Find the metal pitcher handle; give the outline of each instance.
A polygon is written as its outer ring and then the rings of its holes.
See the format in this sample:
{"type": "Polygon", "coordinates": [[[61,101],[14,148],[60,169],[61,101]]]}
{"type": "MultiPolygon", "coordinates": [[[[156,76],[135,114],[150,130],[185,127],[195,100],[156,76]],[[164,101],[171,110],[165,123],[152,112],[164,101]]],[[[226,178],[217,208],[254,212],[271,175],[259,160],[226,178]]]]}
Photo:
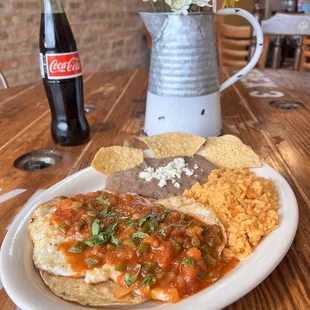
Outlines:
{"type": "Polygon", "coordinates": [[[220,86],[220,92],[227,88],[233,84],[246,75],[249,71],[253,69],[258,62],[262,53],[263,49],[263,43],[264,39],[262,30],[259,23],[253,15],[247,11],[242,9],[236,8],[229,8],[227,9],[218,10],[215,14],[224,15],[238,15],[244,18],[249,21],[253,28],[255,32],[256,36],[256,49],[254,54],[252,58],[248,64],[241,70],[234,75],[226,81],[220,86]]]}

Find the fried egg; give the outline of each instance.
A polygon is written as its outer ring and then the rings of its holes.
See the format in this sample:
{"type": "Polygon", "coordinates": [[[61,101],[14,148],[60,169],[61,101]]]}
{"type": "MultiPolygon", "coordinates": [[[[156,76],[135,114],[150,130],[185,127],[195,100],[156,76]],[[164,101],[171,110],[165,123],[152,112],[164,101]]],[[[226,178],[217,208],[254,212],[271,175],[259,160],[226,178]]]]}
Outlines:
{"type": "Polygon", "coordinates": [[[106,264],[100,267],[89,270],[74,271],[67,258],[61,250],[59,250],[59,244],[73,240],[71,237],[62,235],[58,228],[58,225],[54,224],[52,220],[52,215],[56,210],[56,204],[63,198],[56,198],[43,204],[35,210],[32,216],[28,227],[30,236],[33,242],[34,247],[33,252],[33,259],[35,266],[39,269],[50,273],[54,275],[79,278],[83,277],[86,283],[95,283],[104,282],[110,279],[116,282],[116,280],[120,273],[116,271],[111,265],[106,264]]]}

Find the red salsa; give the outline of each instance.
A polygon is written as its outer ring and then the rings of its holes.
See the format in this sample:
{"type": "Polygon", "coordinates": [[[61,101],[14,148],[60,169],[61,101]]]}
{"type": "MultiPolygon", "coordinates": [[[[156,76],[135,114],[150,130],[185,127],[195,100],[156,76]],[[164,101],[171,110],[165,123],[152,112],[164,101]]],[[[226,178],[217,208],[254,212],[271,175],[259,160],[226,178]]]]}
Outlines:
{"type": "Polygon", "coordinates": [[[72,237],[71,241],[60,244],[60,248],[65,254],[73,269],[77,272],[97,268],[105,264],[113,266],[120,274],[117,279],[120,289],[114,293],[118,298],[134,291],[139,291],[139,296],[146,298],[158,299],[158,292],[165,292],[171,302],[176,302],[209,286],[238,264],[238,260],[223,261],[219,258],[218,247],[222,242],[222,233],[219,227],[215,225],[207,225],[185,214],[179,212],[168,210],[158,204],[154,204],[136,195],[114,193],[100,191],[84,195],[77,195],[69,199],[64,199],[59,202],[52,219],[62,234],[72,237]]]}

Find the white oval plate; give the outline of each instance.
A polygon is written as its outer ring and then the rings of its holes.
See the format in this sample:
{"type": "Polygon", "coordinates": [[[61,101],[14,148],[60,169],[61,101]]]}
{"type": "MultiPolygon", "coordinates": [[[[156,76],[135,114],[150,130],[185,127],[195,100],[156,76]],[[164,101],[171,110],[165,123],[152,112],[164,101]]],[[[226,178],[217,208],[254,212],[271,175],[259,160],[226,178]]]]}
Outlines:
{"type": "MultiPolygon", "coordinates": [[[[27,232],[27,226],[30,215],[35,208],[42,203],[60,195],[70,196],[76,194],[94,191],[104,188],[105,182],[105,176],[99,173],[92,168],[86,168],[56,184],[34,200],[28,203],[12,224],[6,236],[1,249],[0,264],[1,278],[6,291],[15,304],[23,310],[53,310],[57,309],[66,310],[91,309],[95,310],[99,308],[85,307],[62,300],[53,294],[44,284],[34,266],[32,260],[32,243],[27,232]]],[[[287,252],[295,236],[298,224],[298,206],[292,189],[283,177],[270,167],[264,164],[262,168],[252,169],[259,176],[273,179],[279,192],[281,209],[279,209],[280,223],[279,228],[266,237],[249,257],[238,265],[232,272],[210,287],[176,304],[161,304],[149,302],[144,303],[139,306],[129,307],[120,307],[124,309],[146,309],[153,308],[175,310],[173,309],[183,310],[188,309],[203,310],[220,309],[232,303],[246,294],[260,283],[276,268],[287,252]]]]}

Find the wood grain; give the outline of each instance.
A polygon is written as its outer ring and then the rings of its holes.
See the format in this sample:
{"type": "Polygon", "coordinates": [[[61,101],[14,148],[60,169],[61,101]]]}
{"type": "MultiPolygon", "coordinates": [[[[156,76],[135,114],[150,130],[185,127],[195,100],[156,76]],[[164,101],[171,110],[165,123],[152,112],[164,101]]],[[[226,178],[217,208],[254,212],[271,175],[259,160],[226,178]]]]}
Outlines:
{"type": "MultiPolygon", "coordinates": [[[[310,205],[309,201],[310,193],[309,182],[304,181],[309,172],[309,146],[305,146],[309,137],[309,122],[310,118],[309,107],[307,103],[308,93],[304,80],[306,76],[297,72],[265,70],[264,76],[269,78],[278,85],[278,89],[286,95],[283,99],[298,100],[305,104],[304,110],[277,110],[268,103],[274,98],[255,98],[249,95],[254,89],[262,93],[271,91],[270,89],[262,87],[247,89],[241,81],[223,94],[224,125],[228,125],[227,120],[231,125],[231,117],[225,113],[230,105],[237,106],[231,103],[236,101],[243,107],[236,110],[233,126],[227,132],[231,131],[256,150],[265,162],[274,168],[285,177],[292,187],[297,197],[300,214],[299,228],[292,246],[286,257],[270,276],[258,287],[243,298],[226,309],[310,309],[310,282],[309,278],[310,272],[309,259],[310,255],[309,242],[310,231],[309,227],[310,213],[310,205]],[[247,113],[249,120],[243,119],[247,113]]],[[[224,70],[227,76],[231,75],[231,70],[224,70]]]]}
{"type": "MultiPolygon", "coordinates": [[[[85,102],[96,106],[97,110],[87,115],[91,128],[91,142],[82,146],[65,148],[55,145],[50,136],[50,115],[44,93],[41,85],[26,86],[0,91],[0,130],[7,133],[0,136],[0,195],[16,189],[27,189],[24,193],[2,203],[0,209],[0,242],[2,243],[7,227],[30,197],[39,189],[45,189],[67,176],[88,166],[97,150],[103,146],[116,145],[132,145],[135,136],[143,131],[148,72],[144,70],[128,70],[117,72],[96,74],[85,79],[85,102]],[[22,154],[41,148],[51,148],[59,150],[63,154],[64,160],[53,167],[35,172],[24,172],[13,167],[14,160],[22,154]]],[[[310,116],[308,77],[307,73],[267,70],[255,72],[263,75],[263,79],[269,79],[276,87],[271,88],[257,81],[249,87],[242,81],[222,93],[223,132],[233,134],[239,137],[259,154],[262,160],[274,168],[285,177],[292,187],[297,197],[300,213],[300,220],[298,232],[291,248],[285,258],[266,280],[245,296],[227,308],[231,310],[235,309],[246,310],[310,309],[310,268],[309,264],[310,256],[309,238],[310,234],[310,187],[308,179],[310,172],[309,158],[310,116]],[[305,106],[300,110],[279,110],[269,104],[274,98],[257,98],[250,94],[254,91],[263,94],[272,91],[281,91],[284,95],[282,99],[298,101],[305,106]]],[[[0,309],[11,310],[16,309],[4,290],[0,290],[0,309]]],[[[221,76],[222,81],[233,74],[232,69],[224,69],[221,76]]]]}

